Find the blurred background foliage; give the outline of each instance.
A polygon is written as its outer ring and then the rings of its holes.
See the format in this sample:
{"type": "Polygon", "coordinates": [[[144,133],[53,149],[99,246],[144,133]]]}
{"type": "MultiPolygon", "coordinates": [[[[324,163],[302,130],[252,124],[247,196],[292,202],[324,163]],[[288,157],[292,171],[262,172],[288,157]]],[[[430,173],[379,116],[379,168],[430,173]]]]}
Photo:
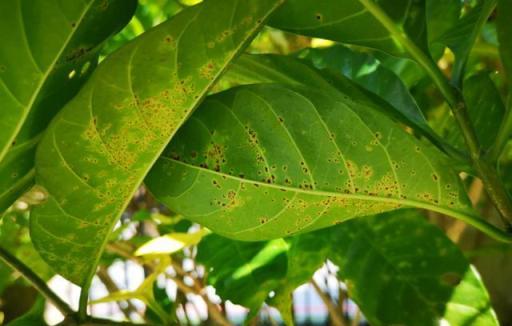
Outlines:
{"type": "MultiPolygon", "coordinates": [[[[241,324],[247,316],[247,309],[222,300],[217,294],[226,286],[215,283],[216,277],[231,270],[218,271],[210,278],[203,264],[210,258],[202,255],[200,241],[206,231],[161,207],[142,186],[113,233],[92,288],[93,312],[96,316],[159,324],[163,319],[172,324],[189,325],[203,323],[207,325],[241,324]],[[165,311],[175,311],[171,321],[165,311]],[[209,284],[217,286],[217,293],[209,284]]],[[[298,56],[310,60],[318,68],[331,67],[389,102],[402,101],[420,108],[432,128],[456,148],[460,148],[463,144],[450,112],[438,90],[418,65],[409,60],[355,46],[337,45],[330,41],[315,39],[265,27],[246,51],[253,53],[273,53],[298,56]],[[412,96],[400,99],[400,89],[407,89],[412,96]]],[[[445,218],[435,213],[424,213],[429,220],[443,228],[450,238],[461,247],[481,274],[490,292],[494,307],[503,325],[512,325],[512,295],[509,290],[512,272],[512,254],[509,246],[497,244],[459,221],[445,218]]],[[[337,266],[327,261],[309,282],[297,290],[294,299],[295,323],[305,325],[365,325],[365,320],[347,294],[346,287],[337,277],[337,266]]],[[[15,204],[0,220],[0,242],[20,259],[35,270],[62,296],[76,304],[78,290],[53,274],[32,247],[28,232],[29,206],[38,201],[29,193],[15,204]]],[[[36,292],[17,274],[0,263],[0,320],[2,324],[19,325],[40,325],[45,315],[47,322],[58,322],[60,317],[55,309],[44,305],[36,292]],[[14,320],[31,310],[30,319],[14,320]]],[[[507,87],[499,57],[495,21],[495,16],[491,15],[470,54],[467,75],[476,77],[474,91],[479,97],[485,90],[481,88],[482,83],[493,83],[504,102],[507,87]]],[[[139,6],[130,24],[106,43],[102,53],[103,57],[150,28],[170,18],[187,6],[195,4],[199,0],[139,0],[139,6]]],[[[487,215],[498,221],[497,215],[487,198],[480,181],[468,176],[464,178],[472,201],[478,204],[487,215]]],[[[249,315],[251,325],[276,325],[283,321],[277,310],[265,305],[249,315]]],[[[500,159],[500,172],[508,187],[512,192],[512,146],[509,146],[500,159]]],[[[449,77],[453,67],[454,54],[448,49],[439,55],[438,64],[449,77]]],[[[234,85],[232,80],[225,78],[218,83],[212,91],[216,92],[234,85]]],[[[257,243],[245,254],[250,255],[260,251],[262,244],[257,243]]],[[[465,10],[475,6],[476,1],[464,1],[465,10]]],[[[280,269],[278,264],[272,266],[274,273],[280,269]]]]}

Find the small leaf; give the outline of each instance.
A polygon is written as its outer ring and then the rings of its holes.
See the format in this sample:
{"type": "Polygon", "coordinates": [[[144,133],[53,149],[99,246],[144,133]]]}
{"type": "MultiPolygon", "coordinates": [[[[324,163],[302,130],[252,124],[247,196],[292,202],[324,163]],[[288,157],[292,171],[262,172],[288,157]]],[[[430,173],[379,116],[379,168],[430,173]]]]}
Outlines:
{"type": "Polygon", "coordinates": [[[18,0],[1,0],[0,5],[0,37],[2,44],[0,51],[0,101],[2,105],[0,124],[0,212],[6,209],[26,190],[33,184],[35,148],[42,133],[52,118],[79,90],[96,66],[98,53],[104,41],[128,22],[134,12],[137,0],[115,0],[106,2],[102,0],[71,1],[43,0],[22,1],[18,0]]]}
{"type": "Polygon", "coordinates": [[[136,256],[167,255],[180,251],[185,248],[190,246],[197,245],[202,239],[205,235],[210,232],[206,229],[200,229],[202,230],[192,233],[173,233],[152,239],[137,249],[135,253],[136,256]]]}
{"type": "Polygon", "coordinates": [[[59,114],[52,122],[38,148],[36,160],[37,181],[48,193],[47,201],[33,210],[31,218],[31,232],[33,240],[41,255],[59,273],[74,283],[85,286],[89,284],[110,232],[154,162],[177,130],[195,108],[229,63],[253,37],[268,15],[280,4],[281,0],[210,0],[184,10],[168,21],[161,24],[128,43],[106,58],[78,94],[59,114]]]}
{"type": "Polygon", "coordinates": [[[458,176],[451,170],[443,154],[406,133],[386,116],[363,103],[352,99],[346,94],[311,88],[262,84],[242,86],[207,98],[200,108],[182,128],[148,176],[146,183],[152,193],[172,210],[224,236],[242,240],[260,240],[277,238],[330,226],[352,218],[374,214],[402,207],[417,207],[429,209],[457,217],[473,214],[458,176]]]}

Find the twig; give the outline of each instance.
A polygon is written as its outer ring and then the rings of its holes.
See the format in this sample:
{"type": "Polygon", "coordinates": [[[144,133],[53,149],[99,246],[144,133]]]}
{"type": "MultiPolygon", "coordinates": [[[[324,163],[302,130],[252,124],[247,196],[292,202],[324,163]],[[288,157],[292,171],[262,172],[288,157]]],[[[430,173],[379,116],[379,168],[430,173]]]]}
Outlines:
{"type": "Polygon", "coordinates": [[[321,299],[326,306],[331,317],[331,321],[334,326],[346,326],[344,322],[343,317],[340,313],[337,308],[334,304],[330,299],[323,291],[313,278],[311,278],[310,282],[321,299]]]}
{"type": "Polygon", "coordinates": [[[5,249],[0,246],[0,259],[14,270],[22,275],[25,279],[31,283],[34,288],[38,291],[48,300],[65,316],[71,316],[76,313],[71,309],[67,303],[63,301],[60,297],[47,286],[46,282],[37,275],[27,266],[21,261],[5,249]]]}
{"type": "MultiPolygon", "coordinates": [[[[100,266],[99,271],[98,269],[97,275],[101,281],[105,286],[110,293],[114,293],[120,290],[116,284],[115,284],[104,266],[100,266]]],[[[139,314],[142,318],[146,317],[142,314],[140,314],[130,300],[126,300],[127,307],[123,307],[119,302],[117,302],[119,309],[122,311],[126,318],[130,319],[131,312],[139,314]]]]}

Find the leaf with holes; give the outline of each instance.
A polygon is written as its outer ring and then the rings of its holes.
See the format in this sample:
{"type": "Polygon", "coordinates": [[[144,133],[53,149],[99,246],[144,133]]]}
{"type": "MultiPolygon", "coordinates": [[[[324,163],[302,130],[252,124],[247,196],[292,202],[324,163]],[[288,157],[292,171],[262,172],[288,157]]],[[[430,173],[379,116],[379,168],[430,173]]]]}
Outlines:
{"type": "Polygon", "coordinates": [[[0,38],[2,42],[0,53],[0,101],[2,105],[2,118],[0,122],[0,213],[13,203],[33,182],[33,171],[35,148],[42,132],[47,126],[52,117],[75,95],[96,66],[98,52],[102,44],[107,38],[126,24],[134,12],[137,2],[133,0],[117,0],[106,2],[101,0],[73,1],[41,0],[28,1],[14,0],[3,0],[0,4],[0,38]]]}
{"type": "Polygon", "coordinates": [[[49,194],[46,202],[34,209],[31,219],[31,235],[42,256],[61,274],[73,282],[87,287],[101,255],[105,242],[115,223],[150,168],[175,132],[186,119],[231,60],[237,55],[252,38],[267,16],[280,4],[280,0],[212,0],[184,10],[170,20],[146,32],[107,57],[100,65],[79,93],[58,115],[52,122],[39,146],[36,159],[36,181],[49,194]]]}
{"type": "Polygon", "coordinates": [[[369,215],[406,206],[429,209],[476,223],[472,216],[472,210],[457,176],[450,168],[444,156],[432,147],[418,141],[381,113],[345,94],[320,89],[269,84],[242,86],[207,98],[201,107],[181,130],[147,177],[146,183],[154,195],[172,210],[209,228],[220,235],[243,240],[256,240],[271,239],[331,226],[351,218],[369,215]]]}

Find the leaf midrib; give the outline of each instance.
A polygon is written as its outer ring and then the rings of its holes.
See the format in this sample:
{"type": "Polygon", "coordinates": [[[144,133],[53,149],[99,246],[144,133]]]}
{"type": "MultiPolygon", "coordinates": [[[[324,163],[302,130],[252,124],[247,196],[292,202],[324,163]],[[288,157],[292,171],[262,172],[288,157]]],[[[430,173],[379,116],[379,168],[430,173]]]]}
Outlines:
{"type": "Polygon", "coordinates": [[[350,194],[333,192],[322,190],[311,190],[291,187],[289,186],[277,184],[273,184],[242,178],[228,174],[212,170],[174,159],[165,156],[161,156],[160,159],[182,165],[188,168],[197,170],[201,173],[208,173],[217,175],[222,178],[226,178],[243,183],[256,184],[260,186],[310,195],[318,196],[335,197],[347,199],[362,200],[385,203],[398,204],[406,206],[426,209],[454,217],[465,221],[479,219],[478,217],[470,212],[459,210],[446,208],[425,202],[415,200],[381,196],[374,196],[359,194],[350,194]]]}
{"type": "MultiPolygon", "coordinates": [[[[96,0],[91,0],[88,5],[86,5],[82,13],[76,23],[76,27],[72,29],[67,38],[63,43],[61,47],[51,63],[50,64],[41,77],[40,81],[28,103],[24,108],[22,116],[18,123],[17,122],[16,127],[5,147],[0,150],[0,162],[3,160],[11,147],[10,145],[14,140],[19,133],[29,113],[32,109],[40,93],[47,81],[49,76],[54,69],[58,61],[74,36],[79,28],[81,23],[89,11],[95,1],[96,0]]],[[[28,49],[30,53],[29,53],[32,58],[32,53],[30,49],[28,49]]],[[[21,16],[21,1],[20,3],[20,18],[21,16]]]]}

